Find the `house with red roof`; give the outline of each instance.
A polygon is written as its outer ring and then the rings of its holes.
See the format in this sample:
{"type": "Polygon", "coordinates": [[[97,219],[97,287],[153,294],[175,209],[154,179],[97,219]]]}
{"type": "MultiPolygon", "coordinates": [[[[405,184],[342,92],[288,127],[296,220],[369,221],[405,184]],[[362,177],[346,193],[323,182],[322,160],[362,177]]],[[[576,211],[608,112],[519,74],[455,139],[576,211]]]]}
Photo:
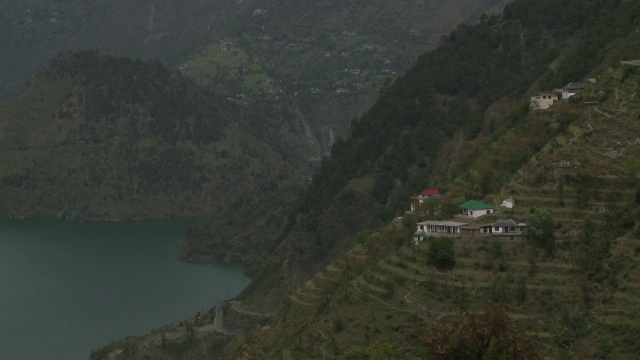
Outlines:
{"type": "Polygon", "coordinates": [[[441,197],[440,192],[440,190],[435,188],[430,188],[432,189],[425,189],[417,195],[412,197],[411,197],[410,201],[411,205],[411,210],[412,212],[416,210],[416,208],[424,203],[424,201],[428,199],[439,198],[441,197]]]}

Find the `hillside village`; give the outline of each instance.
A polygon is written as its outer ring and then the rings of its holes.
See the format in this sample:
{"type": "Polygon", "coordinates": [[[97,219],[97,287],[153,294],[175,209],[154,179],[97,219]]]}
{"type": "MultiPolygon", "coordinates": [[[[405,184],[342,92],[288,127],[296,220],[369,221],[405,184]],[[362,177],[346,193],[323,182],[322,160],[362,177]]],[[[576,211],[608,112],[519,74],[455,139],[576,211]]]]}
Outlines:
{"type": "MultiPolygon", "coordinates": [[[[418,216],[422,221],[417,223],[416,231],[412,240],[416,245],[428,237],[439,236],[457,237],[463,239],[469,239],[478,236],[490,236],[514,239],[521,239],[527,236],[526,222],[519,222],[511,218],[502,218],[506,213],[498,210],[492,205],[479,200],[468,200],[458,206],[459,212],[451,219],[440,219],[442,213],[441,209],[443,204],[438,202],[443,200],[443,196],[438,188],[428,188],[410,198],[410,213],[418,216]],[[499,217],[493,222],[482,221],[487,214],[499,217]],[[429,210],[424,208],[426,203],[433,203],[429,210]]],[[[562,87],[549,91],[542,91],[530,98],[529,106],[530,110],[548,110],[553,108],[561,101],[565,102],[597,83],[596,78],[588,78],[581,81],[571,82],[562,87]]],[[[510,210],[516,206],[514,199],[510,197],[504,199],[498,207],[510,210]]],[[[584,102],[589,105],[597,102],[584,102]]]]}
{"type": "MultiPolygon", "coordinates": [[[[413,241],[416,245],[429,237],[438,236],[454,237],[467,240],[479,236],[499,237],[512,240],[525,238],[527,234],[527,223],[519,222],[511,218],[501,218],[508,213],[498,210],[492,205],[479,200],[468,200],[458,206],[460,212],[451,219],[446,220],[440,219],[442,203],[438,204],[439,201],[443,201],[443,196],[438,188],[427,188],[410,199],[410,212],[423,220],[417,223],[416,231],[413,237],[413,241]],[[483,221],[488,214],[498,218],[492,222],[483,221]],[[436,204],[431,207],[431,211],[425,209],[424,205],[429,202],[436,204]]],[[[581,93],[590,86],[597,83],[596,78],[589,78],[582,81],[570,82],[561,88],[550,91],[542,91],[530,98],[529,108],[533,110],[547,110],[552,108],[560,101],[566,101],[581,93]]],[[[510,210],[516,206],[515,200],[510,197],[503,200],[499,207],[510,210]]]]}
{"type": "MultiPolygon", "coordinates": [[[[428,219],[417,223],[416,231],[413,237],[413,241],[416,245],[430,236],[440,236],[457,237],[461,239],[469,239],[479,236],[498,236],[512,240],[523,238],[526,234],[526,222],[517,222],[511,218],[507,219],[500,218],[493,222],[481,222],[486,215],[496,215],[498,211],[491,205],[479,200],[468,200],[458,206],[461,211],[449,220],[436,220],[442,212],[436,211],[425,211],[424,206],[428,202],[438,202],[443,201],[439,189],[426,189],[417,195],[411,198],[411,213],[428,219]]],[[[514,198],[506,198],[499,206],[508,209],[513,209],[515,205],[514,198]]],[[[439,209],[444,205],[436,203],[432,208],[439,209]]]]}

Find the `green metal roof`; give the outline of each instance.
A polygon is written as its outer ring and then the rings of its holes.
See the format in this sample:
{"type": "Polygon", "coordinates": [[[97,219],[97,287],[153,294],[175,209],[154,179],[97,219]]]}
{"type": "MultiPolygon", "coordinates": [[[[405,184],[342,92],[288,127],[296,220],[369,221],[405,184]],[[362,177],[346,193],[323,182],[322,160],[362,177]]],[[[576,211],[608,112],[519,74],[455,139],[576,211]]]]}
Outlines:
{"type": "Polygon", "coordinates": [[[460,207],[464,209],[475,210],[480,210],[493,209],[493,206],[478,200],[469,200],[459,206],[460,207]]]}

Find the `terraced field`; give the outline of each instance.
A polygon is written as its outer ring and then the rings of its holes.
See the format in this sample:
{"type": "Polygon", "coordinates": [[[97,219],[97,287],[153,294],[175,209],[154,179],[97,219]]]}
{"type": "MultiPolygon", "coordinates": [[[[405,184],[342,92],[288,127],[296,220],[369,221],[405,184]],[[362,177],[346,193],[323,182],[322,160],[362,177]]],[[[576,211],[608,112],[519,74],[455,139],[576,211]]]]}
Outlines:
{"type": "MultiPolygon", "coordinates": [[[[413,246],[398,222],[368,236],[349,252],[309,280],[293,294],[272,330],[255,333],[251,342],[236,341],[237,354],[260,354],[271,357],[319,359],[340,357],[349,358],[349,351],[363,347],[380,349],[388,344],[417,344],[410,348],[391,348],[403,357],[425,355],[418,342],[423,334],[417,332],[421,324],[450,322],[455,316],[457,308],[479,313],[496,304],[511,304],[510,316],[520,325],[526,327],[544,344],[547,358],[640,359],[640,344],[635,339],[640,332],[640,242],[632,226],[636,222],[640,149],[640,105],[629,97],[637,98],[640,77],[620,67],[605,73],[587,94],[598,98],[597,107],[576,100],[548,112],[530,114],[520,131],[538,131],[541,144],[521,146],[522,152],[540,147],[502,186],[499,192],[486,197],[497,206],[505,197],[513,197],[518,205],[513,209],[500,208],[496,214],[482,218],[486,223],[501,217],[524,221],[532,208],[550,211],[556,222],[557,247],[552,258],[547,258],[543,251],[523,241],[480,237],[470,240],[454,239],[455,265],[451,271],[438,271],[428,260],[429,240],[413,246]],[[604,253],[594,257],[600,266],[595,270],[580,268],[581,256],[586,254],[583,229],[588,218],[594,225],[593,237],[603,245],[604,253]],[[284,349],[275,344],[288,344],[284,349]],[[567,130],[555,131],[564,125],[567,130]]],[[[517,132],[509,132],[474,165],[498,164],[518,155],[506,150],[517,142],[517,132]]]]}
{"type": "MultiPolygon", "coordinates": [[[[636,345],[628,339],[630,332],[636,333],[640,328],[640,268],[638,260],[640,241],[625,238],[616,241],[606,267],[611,269],[609,278],[600,282],[589,282],[580,275],[574,263],[574,247],[569,243],[559,246],[554,259],[545,259],[542,254],[532,257],[533,247],[520,240],[501,240],[482,237],[471,240],[455,239],[456,266],[450,271],[439,271],[427,262],[428,241],[416,245],[391,243],[399,230],[395,224],[379,235],[371,237],[309,280],[292,295],[285,311],[279,315],[278,325],[269,330],[254,333],[251,350],[240,341],[235,341],[236,351],[254,354],[312,359],[333,358],[354,348],[407,342],[407,338],[416,337],[415,330],[420,324],[451,321],[459,308],[478,313],[495,304],[511,304],[511,317],[520,325],[532,329],[535,336],[548,347],[547,356],[554,357],[566,354],[582,356],[609,351],[625,358],[638,354],[636,345]],[[284,350],[271,346],[278,341],[291,345],[284,350]],[[261,349],[255,349],[256,344],[263,344],[261,349]]],[[[405,354],[420,355],[421,348],[395,350],[405,354]]]]}

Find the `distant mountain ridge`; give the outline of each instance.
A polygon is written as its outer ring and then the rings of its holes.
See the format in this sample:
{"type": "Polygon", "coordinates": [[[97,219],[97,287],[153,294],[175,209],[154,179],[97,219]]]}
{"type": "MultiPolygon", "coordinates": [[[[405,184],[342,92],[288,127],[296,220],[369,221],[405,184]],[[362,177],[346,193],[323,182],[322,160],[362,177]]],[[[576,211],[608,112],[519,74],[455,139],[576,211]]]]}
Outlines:
{"type": "Polygon", "coordinates": [[[246,100],[265,99],[264,95],[253,94],[266,89],[268,98],[287,96],[290,100],[285,107],[278,106],[272,111],[280,111],[280,116],[292,117],[292,126],[308,141],[308,157],[327,155],[335,138],[344,135],[351,119],[365,111],[377,97],[377,88],[407,69],[419,54],[436,45],[441,35],[447,33],[453,24],[476,21],[482,13],[496,13],[508,0],[486,0],[480,1],[456,0],[348,2],[278,2],[215,0],[174,2],[163,0],[141,2],[92,0],[79,3],[48,0],[28,0],[17,5],[0,3],[0,37],[6,40],[0,44],[0,103],[17,94],[32,76],[47,65],[48,61],[60,51],[79,50],[100,46],[135,56],[160,60],[171,66],[179,65],[184,73],[228,96],[246,95],[246,100]],[[271,87],[258,86],[259,81],[270,76],[278,83],[271,87]],[[225,53],[217,49],[221,40],[230,51],[225,53]]]}
{"type": "Polygon", "coordinates": [[[211,23],[215,23],[218,16],[225,5],[224,1],[214,0],[177,2],[168,0],[138,1],[112,1],[98,0],[76,1],[28,0],[19,2],[7,1],[0,2],[0,46],[0,103],[17,94],[36,73],[47,66],[48,62],[59,52],[94,48],[100,46],[118,50],[133,56],[152,58],[171,63],[195,48],[211,23]]]}

